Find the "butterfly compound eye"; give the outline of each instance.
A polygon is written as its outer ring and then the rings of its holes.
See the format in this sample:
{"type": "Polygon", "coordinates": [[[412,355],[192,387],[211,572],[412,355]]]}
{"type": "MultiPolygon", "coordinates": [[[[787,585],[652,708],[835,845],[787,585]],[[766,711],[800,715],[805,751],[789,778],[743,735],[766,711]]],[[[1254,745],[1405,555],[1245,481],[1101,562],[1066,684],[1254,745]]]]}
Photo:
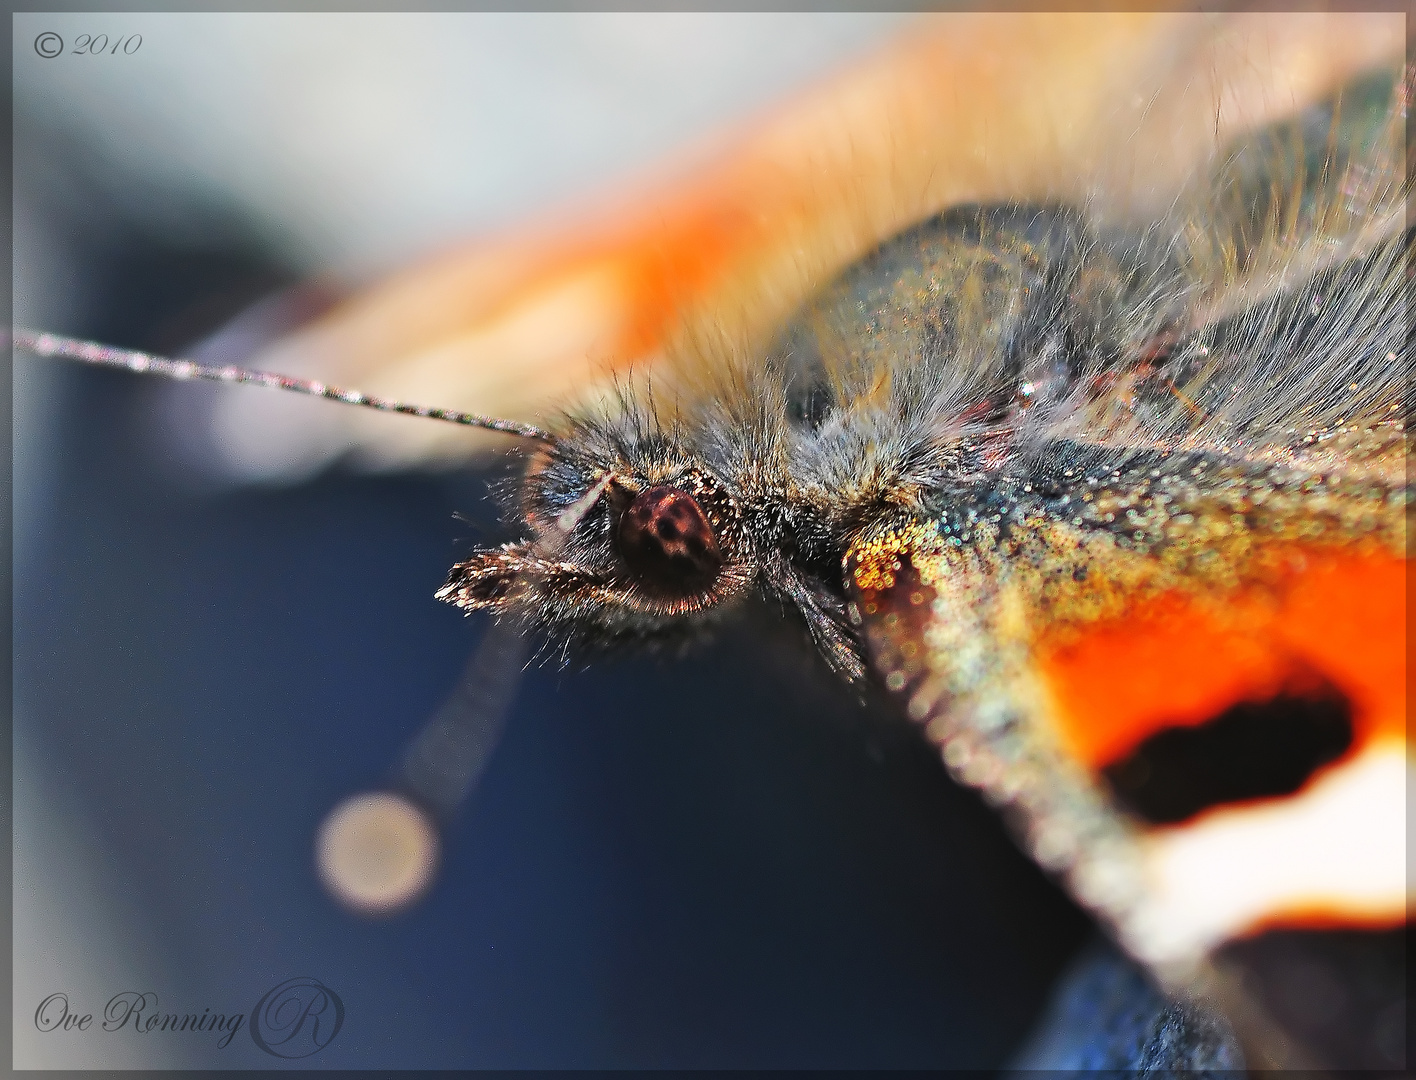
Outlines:
{"type": "Polygon", "coordinates": [[[674,594],[686,594],[699,591],[711,584],[724,562],[716,537],[700,505],[692,496],[676,488],[660,485],[640,492],[621,516],[617,537],[619,555],[642,584],[656,591],[674,594]]]}

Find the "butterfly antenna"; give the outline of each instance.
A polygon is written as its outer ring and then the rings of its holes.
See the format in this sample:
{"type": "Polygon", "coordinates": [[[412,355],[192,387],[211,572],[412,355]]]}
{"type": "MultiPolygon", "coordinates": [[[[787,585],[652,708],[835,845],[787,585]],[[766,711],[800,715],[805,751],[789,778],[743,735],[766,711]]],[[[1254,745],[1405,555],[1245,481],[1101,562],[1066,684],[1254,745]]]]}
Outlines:
{"type": "Polygon", "coordinates": [[[16,329],[12,334],[13,345],[40,357],[58,357],[103,366],[182,379],[197,379],[234,384],[249,384],[322,398],[378,411],[425,417],[469,427],[498,432],[551,444],[555,441],[550,433],[531,425],[452,410],[416,405],[369,395],[315,381],[229,365],[208,364],[185,360],[175,360],[50,333],[16,329]]]}
{"type": "Polygon", "coordinates": [[[351,796],[331,809],[316,835],[316,867],[329,893],[350,909],[367,916],[393,916],[408,910],[426,895],[438,872],[443,832],[476,787],[495,750],[517,691],[529,651],[527,639],[511,627],[497,622],[490,626],[467,664],[454,691],[408,744],[386,787],[351,796]]]}
{"type": "Polygon", "coordinates": [[[398,774],[398,785],[432,808],[445,821],[450,820],[480,779],[496,746],[517,691],[529,653],[529,644],[525,635],[504,624],[492,624],[469,660],[454,691],[406,748],[398,774]]]}

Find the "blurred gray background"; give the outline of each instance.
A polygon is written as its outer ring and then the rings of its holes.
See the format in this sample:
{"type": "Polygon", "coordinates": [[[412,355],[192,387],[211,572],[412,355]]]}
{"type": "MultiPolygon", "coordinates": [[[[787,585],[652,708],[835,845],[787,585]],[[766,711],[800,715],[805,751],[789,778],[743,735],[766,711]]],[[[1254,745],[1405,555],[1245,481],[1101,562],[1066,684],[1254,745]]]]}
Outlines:
{"type": "MultiPolygon", "coordinates": [[[[153,992],[161,1010],[248,1012],[265,991],[289,976],[315,976],[339,993],[347,1011],[339,1037],[302,1063],[320,1067],[995,1067],[1018,1043],[1087,924],[1016,851],[988,809],[954,787],[916,735],[876,702],[845,691],[811,657],[800,630],[763,611],[689,659],[625,659],[579,671],[532,670],[486,778],[446,836],[444,873],[426,903],[400,919],[370,923],[343,912],[319,890],[310,860],[313,829],[336,801],[380,782],[407,741],[450,689],[483,627],[431,599],[448,566],[471,543],[504,538],[485,483],[516,462],[451,476],[363,477],[340,470],[280,491],[209,485],[153,429],[179,423],[144,379],[20,357],[15,363],[15,1064],[20,1067],[267,1067],[274,1063],[243,1031],[224,1049],[207,1033],[38,1031],[34,1009],[55,991],[92,1014],[122,990],[153,992]]],[[[23,15],[14,16],[15,322],[160,351],[183,349],[255,301],[315,274],[364,281],[423,253],[585,196],[807,83],[904,29],[903,16],[854,14],[231,14],[23,15]],[[34,40],[48,31],[71,46],[83,35],[143,40],[132,54],[40,57],[34,40]]],[[[232,389],[184,385],[199,419],[203,397],[232,389]]]]}
{"type": "MultiPolygon", "coordinates": [[[[532,14],[290,14],[208,14],[15,16],[15,90],[18,115],[71,143],[102,169],[134,220],[170,235],[188,233],[212,207],[240,208],[268,252],[299,270],[365,275],[477,232],[508,225],[560,200],[583,196],[696,137],[745,116],[897,33],[906,17],[889,14],[536,13],[532,14]],[[70,49],[81,34],[143,38],[133,55],[41,58],[32,41],[42,31],[58,32],[70,49]]],[[[24,179],[53,185],[67,162],[37,159],[19,154],[24,179]]],[[[46,314],[41,280],[18,293],[25,313],[46,314]]]]}

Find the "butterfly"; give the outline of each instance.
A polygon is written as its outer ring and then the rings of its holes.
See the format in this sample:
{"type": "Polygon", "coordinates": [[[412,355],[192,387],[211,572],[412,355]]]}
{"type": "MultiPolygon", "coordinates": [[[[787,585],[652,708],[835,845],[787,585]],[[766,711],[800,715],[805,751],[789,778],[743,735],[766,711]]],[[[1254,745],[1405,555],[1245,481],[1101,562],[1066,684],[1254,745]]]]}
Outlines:
{"type": "MultiPolygon", "coordinates": [[[[525,536],[458,563],[440,596],[469,610],[490,610],[562,651],[671,641],[717,627],[749,593],[763,590],[797,615],[830,665],[846,680],[877,676],[940,751],[948,768],[1013,819],[1023,845],[1172,990],[1220,1001],[1256,1064],[1327,1064],[1371,1040],[1330,1046],[1285,1016],[1271,943],[1309,940],[1312,926],[1354,924],[1387,932],[1404,922],[1405,883],[1386,824],[1400,822],[1404,788],[1405,362],[1409,355],[1403,145],[1409,79],[1376,73],[1300,113],[1251,130],[1144,228],[1104,217],[1087,200],[965,201],[900,233],[876,221],[844,231],[886,237],[781,321],[773,303],[746,302],[740,326],[686,323],[644,385],[543,428],[436,410],[441,418],[520,435],[536,447],[514,502],[525,536]],[[765,339],[742,328],[771,323],[765,339]]],[[[108,359],[131,367],[163,364],[110,353],[108,359]]],[[[75,350],[34,337],[40,351],[75,350]]]]}
{"type": "Polygon", "coordinates": [[[519,502],[528,537],[458,563],[440,596],[471,610],[490,610],[577,647],[653,641],[712,623],[753,587],[797,612],[823,656],[848,681],[872,667],[941,752],[952,773],[1012,817],[1024,846],[1165,982],[1223,1002],[1249,1040],[1251,1060],[1282,1064],[1349,1063],[1374,1034],[1314,1049],[1314,1033],[1285,1031],[1275,955],[1306,952],[1315,926],[1358,925],[1379,936],[1404,922],[1405,646],[1407,273],[1402,146],[1408,85],[1386,74],[1234,148],[1178,226],[1123,240],[1068,210],[1027,204],[958,207],[889,240],[826,287],[768,349],[660,366],[669,391],[570,420],[529,467],[519,502]]]}

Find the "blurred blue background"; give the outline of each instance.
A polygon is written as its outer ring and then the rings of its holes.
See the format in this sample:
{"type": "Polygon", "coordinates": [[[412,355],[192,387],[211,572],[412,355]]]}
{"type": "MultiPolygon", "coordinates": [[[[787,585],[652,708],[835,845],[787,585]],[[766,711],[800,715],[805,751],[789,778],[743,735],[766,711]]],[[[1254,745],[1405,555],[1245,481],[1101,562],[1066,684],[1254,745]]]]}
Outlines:
{"type": "MultiPolygon", "coordinates": [[[[1088,931],[1086,921],[1014,848],[999,822],[874,695],[847,691],[812,657],[799,628],[755,608],[716,643],[684,659],[623,659],[582,670],[532,669],[484,780],[446,835],[443,872],[425,903],[396,920],[364,921],[327,898],[313,873],[312,834],[334,803],[385,779],[403,747],[450,690],[484,626],[431,599],[451,563],[472,544],[505,538],[485,483],[515,466],[513,457],[462,473],[373,477],[337,470],[294,488],[235,487],[185,446],[162,388],[137,377],[20,357],[15,364],[15,1065],[266,1068],[275,1063],[243,1031],[222,1050],[211,1033],[37,1032],[34,1008],[56,990],[90,1013],[124,989],[156,993],[162,1011],[249,1011],[264,992],[289,976],[315,976],[339,994],[347,1012],[338,1038],[303,1064],[321,1067],[992,1067],[1022,1041],[1054,978],[1088,931]]],[[[260,298],[316,273],[357,281],[447,240],[516,221],[623,173],[818,76],[901,28],[898,16],[365,16],[22,16],[15,20],[16,321],[138,348],[178,352],[260,298]],[[37,33],[143,33],[136,56],[40,59],[31,46],[37,33]]],[[[194,424],[210,395],[256,391],[189,385],[194,424]]]]}

